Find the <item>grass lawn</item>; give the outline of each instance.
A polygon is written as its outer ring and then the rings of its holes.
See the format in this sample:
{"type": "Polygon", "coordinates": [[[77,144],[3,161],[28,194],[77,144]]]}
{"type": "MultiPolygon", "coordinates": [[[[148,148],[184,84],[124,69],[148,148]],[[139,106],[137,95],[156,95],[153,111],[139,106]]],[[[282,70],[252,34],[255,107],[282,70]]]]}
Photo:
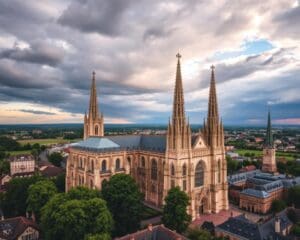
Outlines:
{"type": "Polygon", "coordinates": [[[7,151],[7,153],[8,153],[12,156],[18,155],[21,154],[30,154],[31,152],[31,150],[23,150],[19,151],[7,151]]]}
{"type": "Polygon", "coordinates": [[[142,214],[142,218],[143,220],[148,219],[161,215],[162,213],[156,210],[151,208],[144,205],[143,213],[142,214]]]}
{"type": "MultiPolygon", "coordinates": [[[[256,158],[257,157],[261,157],[263,155],[263,151],[261,150],[254,150],[242,149],[238,149],[234,151],[238,153],[238,154],[243,156],[247,153],[254,154],[256,158]]],[[[296,155],[300,156],[300,154],[298,153],[294,153],[280,152],[276,151],[276,156],[277,158],[282,157],[286,158],[286,160],[295,160],[294,155],[296,155]]]]}
{"type": "Polygon", "coordinates": [[[33,144],[37,143],[41,145],[48,145],[62,143],[62,144],[65,143],[74,142],[82,140],[83,139],[77,139],[71,140],[59,138],[54,138],[50,139],[35,139],[21,140],[17,141],[22,145],[24,145],[28,143],[33,144]]]}

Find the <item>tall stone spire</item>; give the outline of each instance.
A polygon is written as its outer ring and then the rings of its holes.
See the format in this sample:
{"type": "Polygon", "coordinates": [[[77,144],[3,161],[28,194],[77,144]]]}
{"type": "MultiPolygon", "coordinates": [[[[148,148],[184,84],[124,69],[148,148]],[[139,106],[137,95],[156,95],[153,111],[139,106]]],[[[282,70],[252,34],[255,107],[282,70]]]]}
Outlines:
{"type": "Polygon", "coordinates": [[[89,113],[89,118],[92,119],[96,119],[98,116],[98,110],[97,93],[95,79],[95,72],[93,72],[92,75],[92,82],[90,96],[89,113]]]}
{"type": "Polygon", "coordinates": [[[104,124],[103,117],[102,113],[100,116],[99,112],[98,105],[97,93],[95,76],[95,72],[93,72],[92,75],[92,83],[90,93],[89,111],[88,116],[85,113],[84,122],[84,139],[85,139],[91,136],[103,136],[104,134],[104,124]]]}
{"type": "Polygon", "coordinates": [[[168,143],[169,149],[174,149],[176,150],[189,148],[190,134],[191,134],[189,124],[186,123],[186,120],[184,106],[184,98],[181,71],[180,60],[181,56],[179,53],[176,55],[177,59],[177,63],[175,83],[174,93],[173,106],[172,120],[169,124],[168,131],[168,143]]]}
{"type": "Polygon", "coordinates": [[[269,110],[268,115],[267,128],[265,144],[263,150],[263,156],[262,167],[262,171],[266,172],[270,172],[273,173],[277,172],[276,157],[276,150],[274,146],[273,141],[271,125],[271,115],[269,110]]]}
{"type": "Polygon", "coordinates": [[[223,133],[223,126],[222,126],[219,118],[218,107],[217,97],[216,90],[215,72],[215,67],[211,65],[211,76],[209,93],[208,114],[207,118],[207,122],[204,129],[203,130],[204,135],[208,145],[212,147],[221,146],[224,144],[223,133]]]}
{"type": "Polygon", "coordinates": [[[269,110],[268,115],[267,130],[266,136],[266,140],[265,142],[266,146],[271,147],[273,146],[273,139],[271,125],[271,115],[269,110]]]}

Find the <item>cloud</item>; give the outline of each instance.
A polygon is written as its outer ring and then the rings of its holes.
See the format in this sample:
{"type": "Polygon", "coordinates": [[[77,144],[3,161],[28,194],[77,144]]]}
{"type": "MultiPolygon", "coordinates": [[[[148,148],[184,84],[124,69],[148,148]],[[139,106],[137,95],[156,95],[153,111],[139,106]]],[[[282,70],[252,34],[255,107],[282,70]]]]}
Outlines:
{"type": "Polygon", "coordinates": [[[95,32],[106,35],[116,35],[121,29],[120,25],[122,24],[122,16],[124,12],[129,6],[131,0],[112,0],[108,1],[88,0],[76,0],[71,2],[71,3],[68,7],[63,13],[58,20],[58,23],[62,24],[62,25],[77,29],[83,32],[95,32]]]}
{"type": "Polygon", "coordinates": [[[17,44],[11,49],[7,49],[0,51],[0,58],[13,59],[11,60],[21,61],[38,64],[45,64],[50,66],[54,66],[60,63],[63,59],[64,54],[63,49],[48,44],[43,41],[37,41],[33,43],[30,47],[22,49],[17,44]]]}
{"type": "Polygon", "coordinates": [[[29,113],[37,115],[56,115],[56,113],[44,111],[35,110],[25,109],[19,109],[18,111],[26,113],[29,113]]]}

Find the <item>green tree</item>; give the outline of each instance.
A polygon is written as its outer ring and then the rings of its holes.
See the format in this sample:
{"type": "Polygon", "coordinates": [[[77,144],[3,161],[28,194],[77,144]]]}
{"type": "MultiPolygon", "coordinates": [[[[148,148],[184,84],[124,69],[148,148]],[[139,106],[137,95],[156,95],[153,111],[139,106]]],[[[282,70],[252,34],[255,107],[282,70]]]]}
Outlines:
{"type": "Polygon", "coordinates": [[[93,234],[95,235],[91,234],[87,234],[89,235],[85,236],[85,240],[111,240],[111,236],[108,234],[93,234]]]}
{"type": "Polygon", "coordinates": [[[300,200],[299,202],[300,196],[300,186],[297,186],[290,188],[288,192],[288,198],[289,204],[294,204],[295,208],[300,208],[300,200]]]}
{"type": "Polygon", "coordinates": [[[271,206],[271,212],[276,213],[277,213],[285,209],[286,208],[286,204],[285,201],[281,200],[273,200],[271,206]]]}
{"type": "Polygon", "coordinates": [[[10,172],[10,165],[9,161],[5,160],[0,160],[0,177],[2,173],[3,174],[9,174],[10,172]]]}
{"type": "Polygon", "coordinates": [[[184,232],[187,228],[191,221],[191,217],[187,212],[187,208],[189,204],[189,198],[185,192],[181,191],[179,187],[175,187],[170,189],[165,199],[165,204],[163,210],[163,215],[162,220],[165,226],[180,233],[184,232]]]}
{"type": "Polygon", "coordinates": [[[50,155],[48,158],[51,163],[56,166],[59,167],[61,166],[61,162],[63,161],[63,155],[62,157],[61,153],[55,152],[51,154],[50,155]]]}
{"type": "Polygon", "coordinates": [[[45,239],[63,239],[67,240],[76,239],[84,239],[84,237],[90,234],[94,235],[101,234],[110,236],[113,224],[112,216],[108,209],[105,201],[97,196],[100,195],[96,191],[81,187],[72,189],[67,193],[60,193],[53,196],[42,209],[41,220],[41,225],[43,229],[45,239]]]}
{"type": "Polygon", "coordinates": [[[27,209],[29,212],[33,212],[35,214],[37,221],[39,221],[41,208],[49,201],[49,199],[57,193],[57,189],[53,182],[49,180],[43,180],[37,182],[33,184],[28,188],[27,209]]]}
{"type": "Polygon", "coordinates": [[[128,233],[133,232],[139,229],[140,223],[142,216],[142,212],[143,204],[142,206],[143,195],[139,190],[137,185],[131,176],[124,174],[117,174],[112,176],[108,182],[103,185],[102,192],[103,197],[107,202],[109,208],[113,216],[115,223],[115,235],[119,236],[124,235],[128,233]]]}
{"type": "Polygon", "coordinates": [[[60,192],[65,192],[65,173],[63,173],[59,175],[54,178],[53,181],[59,193],[60,192]]]}
{"type": "Polygon", "coordinates": [[[187,234],[188,239],[193,240],[212,240],[213,238],[209,232],[205,230],[201,229],[192,228],[188,229],[187,234]]]}
{"type": "Polygon", "coordinates": [[[35,183],[38,181],[42,180],[42,177],[38,176],[31,176],[33,177],[21,178],[15,178],[11,180],[8,184],[7,190],[4,196],[4,200],[0,202],[0,207],[3,209],[5,216],[12,217],[21,215],[25,215],[26,210],[27,208],[26,201],[28,197],[28,191],[27,191],[30,185],[35,183]]]}

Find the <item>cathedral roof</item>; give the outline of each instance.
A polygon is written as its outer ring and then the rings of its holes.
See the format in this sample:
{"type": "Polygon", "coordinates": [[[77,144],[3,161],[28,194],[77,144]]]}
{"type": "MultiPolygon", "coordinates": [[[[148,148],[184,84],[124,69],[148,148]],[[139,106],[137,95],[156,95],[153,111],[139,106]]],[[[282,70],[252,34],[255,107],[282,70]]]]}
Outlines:
{"type": "Polygon", "coordinates": [[[138,149],[152,151],[160,152],[164,152],[166,148],[166,135],[121,135],[119,136],[95,137],[91,137],[85,140],[79,142],[72,145],[73,148],[77,148],[86,150],[97,151],[104,151],[111,150],[109,151],[128,150],[133,150],[138,149]]]}

